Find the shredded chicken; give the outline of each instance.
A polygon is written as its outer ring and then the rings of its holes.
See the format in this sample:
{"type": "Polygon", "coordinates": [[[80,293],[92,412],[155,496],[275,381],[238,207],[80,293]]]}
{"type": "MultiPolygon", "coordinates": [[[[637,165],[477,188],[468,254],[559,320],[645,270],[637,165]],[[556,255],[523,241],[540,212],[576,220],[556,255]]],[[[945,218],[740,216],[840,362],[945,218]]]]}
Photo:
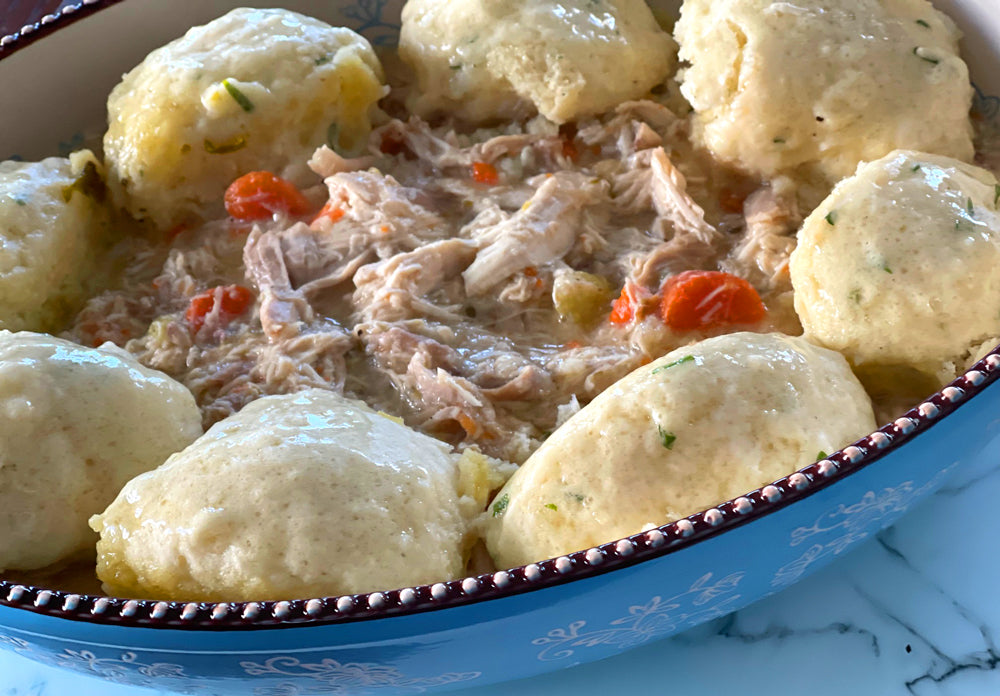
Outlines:
{"type": "Polygon", "coordinates": [[[414,316],[426,316],[441,320],[457,319],[461,307],[454,305],[439,306],[422,298],[460,275],[476,257],[476,244],[465,239],[450,239],[430,243],[409,252],[401,253],[379,262],[361,267],[354,276],[355,291],[353,301],[361,321],[395,321],[414,316]]]}
{"type": "Polygon", "coordinates": [[[686,194],[686,182],[682,174],[670,161],[662,147],[657,147],[652,152],[650,163],[651,177],[651,198],[657,214],[671,223],[676,234],[689,234],[706,244],[714,244],[719,233],[705,221],[703,209],[686,194]]]}
{"type": "MultiPolygon", "coordinates": [[[[260,291],[260,321],[265,335],[272,339],[295,336],[300,333],[302,322],[312,321],[314,317],[310,307],[300,291],[294,288],[286,264],[281,235],[255,228],[249,236],[244,251],[244,261],[248,276],[260,291]]],[[[296,225],[291,231],[305,227],[296,225]]]]}
{"type": "Polygon", "coordinates": [[[541,266],[562,258],[572,247],[577,237],[581,211],[585,207],[606,198],[606,182],[575,173],[561,173],[543,178],[535,194],[518,212],[490,227],[477,231],[475,239],[481,245],[475,260],[463,273],[467,293],[471,296],[481,295],[521,270],[531,266],[541,266]]]}
{"type": "Polygon", "coordinates": [[[651,307],[664,277],[690,269],[727,267],[764,289],[780,291],[798,212],[782,198],[765,188],[746,200],[746,216],[720,216],[712,176],[686,143],[688,122],[655,101],[622,103],[614,112],[559,127],[541,117],[468,133],[447,122],[433,126],[415,117],[389,120],[373,131],[366,154],[349,158],[324,145],[308,163],[324,180],[327,196],[323,210],[310,221],[279,218],[258,222],[248,230],[238,221],[208,222],[150,249],[127,272],[121,287],[91,300],[67,335],[86,343],[111,340],[190,387],[208,425],[262,396],[319,386],[356,396],[455,446],[476,445],[488,454],[520,463],[566,417],[630,371],[693,337],[674,333],[644,306],[629,327],[608,322],[612,300],[627,283],[648,293],[651,307]],[[254,303],[238,316],[223,310],[224,287],[241,284],[254,303]],[[201,324],[193,327],[186,314],[193,296],[213,298],[201,324]],[[489,165],[496,174],[476,178],[472,169],[489,165]]]}
{"type": "Polygon", "coordinates": [[[350,159],[344,158],[326,145],[322,145],[315,152],[308,162],[309,169],[325,179],[339,173],[352,172],[366,169],[373,166],[377,160],[374,156],[364,156],[350,159]]]}
{"type": "Polygon", "coordinates": [[[728,259],[723,262],[723,267],[746,278],[759,289],[766,292],[790,289],[790,281],[787,271],[788,259],[796,244],[795,233],[801,219],[795,199],[779,195],[769,186],[752,193],[745,202],[746,232],[728,259]]]}

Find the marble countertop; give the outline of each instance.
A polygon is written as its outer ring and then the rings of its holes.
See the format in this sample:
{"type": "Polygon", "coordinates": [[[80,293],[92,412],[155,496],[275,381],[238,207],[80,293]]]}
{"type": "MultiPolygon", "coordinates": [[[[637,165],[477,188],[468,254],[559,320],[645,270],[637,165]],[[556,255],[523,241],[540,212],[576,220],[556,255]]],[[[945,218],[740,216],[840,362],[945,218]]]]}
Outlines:
{"type": "MultiPolygon", "coordinates": [[[[633,696],[730,692],[737,686],[741,695],[788,694],[878,696],[977,696],[1000,693],[1000,649],[993,634],[1000,634],[1000,543],[1000,526],[990,514],[1000,500],[1000,438],[974,464],[902,520],[830,566],[777,595],[681,635],[648,644],[611,659],[516,682],[451,692],[457,696],[496,696],[574,693],[582,696],[626,692],[633,696]],[[776,691],[777,678],[785,682],[776,691]]],[[[159,692],[113,684],[34,663],[13,653],[0,651],[0,696],[155,696],[159,692]]]]}

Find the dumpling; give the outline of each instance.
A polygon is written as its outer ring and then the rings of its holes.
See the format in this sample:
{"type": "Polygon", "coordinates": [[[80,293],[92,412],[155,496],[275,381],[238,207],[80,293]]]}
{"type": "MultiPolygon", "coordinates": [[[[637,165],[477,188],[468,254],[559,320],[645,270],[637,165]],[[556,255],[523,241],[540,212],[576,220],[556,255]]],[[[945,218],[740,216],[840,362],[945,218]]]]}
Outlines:
{"type": "Polygon", "coordinates": [[[681,59],[691,64],[683,73],[681,90],[695,109],[693,138],[718,158],[752,174],[770,177],[780,174],[798,174],[832,183],[853,173],[859,162],[877,159],[896,149],[916,149],[971,161],[973,154],[972,129],[969,117],[972,95],[967,66],[959,56],[959,32],[953,22],[925,0],[685,0],[675,32],[681,59]]]}
{"type": "Polygon", "coordinates": [[[168,456],[188,445],[201,434],[201,415],[189,390],[168,377],[140,365],[132,356],[110,344],[94,350],[40,333],[0,331],[0,570],[34,570],[93,551],[96,536],[87,525],[89,517],[105,508],[128,480],[163,463],[168,456]]]}
{"type": "Polygon", "coordinates": [[[996,343],[1000,328],[1000,187],[995,176],[983,169],[950,158],[902,150],[859,167],[855,175],[843,181],[805,221],[789,263],[795,307],[808,339],[842,352],[872,382],[916,380],[915,391],[929,391],[954,378],[985,342],[996,343]]]}
{"type": "Polygon", "coordinates": [[[618,381],[556,430],[510,479],[489,507],[486,525],[486,546],[499,567],[512,567],[583,549],[675,520],[761,486],[818,459],[820,451],[833,451],[876,428],[871,402],[842,355],[783,334],[739,333],[711,338],[674,351],[618,381]]]}
{"type": "Polygon", "coordinates": [[[626,100],[639,98],[670,75],[676,64],[676,46],[668,34],[662,31],[643,0],[590,0],[586,2],[563,2],[516,0],[409,0],[403,8],[399,54],[415,70],[420,89],[408,105],[421,115],[450,114],[475,122],[506,120],[539,112],[553,122],[561,123],[608,110],[626,100]]]}
{"type": "Polygon", "coordinates": [[[121,80],[108,99],[109,128],[103,141],[110,182],[117,199],[136,218],[149,220],[162,228],[208,212],[220,213],[223,192],[234,179],[252,170],[267,170],[301,184],[313,180],[305,164],[315,149],[324,143],[347,154],[366,146],[373,106],[385,93],[382,68],[369,43],[358,34],[287,10],[240,8],[233,11],[156,50],[121,80]]]}
{"type": "Polygon", "coordinates": [[[49,158],[40,162],[0,161],[0,330],[58,330],[96,284],[92,275],[97,266],[95,262],[110,240],[110,218],[101,166],[90,151],[82,150],[67,158],[49,158]]]}
{"type": "Polygon", "coordinates": [[[254,600],[319,596],[394,588],[462,576],[472,540],[470,526],[484,506],[492,484],[492,461],[474,451],[457,456],[445,445],[355,401],[326,390],[309,390],[297,394],[263,397],[211,428],[204,436],[156,470],[129,482],[115,501],[90,523],[100,533],[98,574],[108,593],[179,600],[254,600]]]}

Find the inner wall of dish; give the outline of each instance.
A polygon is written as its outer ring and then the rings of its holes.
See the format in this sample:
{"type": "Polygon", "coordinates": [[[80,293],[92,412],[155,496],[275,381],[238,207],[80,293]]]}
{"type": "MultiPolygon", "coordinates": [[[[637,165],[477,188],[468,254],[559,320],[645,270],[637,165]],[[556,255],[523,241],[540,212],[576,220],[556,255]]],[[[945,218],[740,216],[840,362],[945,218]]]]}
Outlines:
{"type": "MultiPolygon", "coordinates": [[[[0,61],[0,94],[5,95],[4,103],[17,107],[5,109],[5,128],[0,131],[0,157],[5,159],[15,155],[31,160],[51,156],[58,143],[70,143],[79,132],[88,140],[99,138],[106,124],[106,97],[122,74],[140,62],[149,51],[181,35],[191,26],[209,21],[228,10],[231,4],[221,0],[175,3],[169,11],[157,3],[145,0],[130,0],[101,11],[116,14],[121,26],[142,27],[142,31],[130,32],[94,47],[85,26],[66,26],[39,45],[31,45],[0,61]],[[72,56],[85,56],[87,60],[72,60],[72,56]]],[[[1000,95],[1000,72],[988,68],[1000,61],[1000,24],[992,20],[995,10],[990,0],[934,0],[932,4],[952,17],[964,33],[963,50],[974,82],[983,94],[1000,95]]],[[[246,7],[272,7],[276,4],[336,24],[355,26],[358,21],[345,18],[335,3],[316,3],[303,0],[287,0],[283,2],[245,2],[246,7]]],[[[675,14],[680,0],[665,0],[660,6],[675,14]]],[[[391,0],[389,14],[398,14],[401,0],[391,0]]]]}
{"type": "MultiPolygon", "coordinates": [[[[5,105],[16,105],[15,109],[5,109],[5,127],[0,135],[0,158],[6,159],[14,155],[29,160],[52,156],[62,142],[72,149],[73,139],[99,140],[106,126],[106,103],[108,95],[124,73],[140,63],[150,51],[184,34],[190,27],[206,23],[230,10],[233,4],[222,0],[183,1],[168,6],[149,0],[128,0],[102,10],[102,15],[111,17],[116,26],[141,27],[141,31],[124,32],[95,46],[85,18],[60,29],[41,43],[35,43],[8,56],[0,55],[0,89],[5,105]],[[74,55],[86,58],[74,61],[74,55]]],[[[317,3],[304,0],[283,0],[279,2],[244,2],[240,6],[266,8],[278,6],[321,19],[335,26],[357,27],[359,20],[346,17],[337,3],[317,3]]],[[[385,16],[398,16],[403,0],[390,0],[385,16]]],[[[368,32],[369,41],[377,38],[368,32]]]]}

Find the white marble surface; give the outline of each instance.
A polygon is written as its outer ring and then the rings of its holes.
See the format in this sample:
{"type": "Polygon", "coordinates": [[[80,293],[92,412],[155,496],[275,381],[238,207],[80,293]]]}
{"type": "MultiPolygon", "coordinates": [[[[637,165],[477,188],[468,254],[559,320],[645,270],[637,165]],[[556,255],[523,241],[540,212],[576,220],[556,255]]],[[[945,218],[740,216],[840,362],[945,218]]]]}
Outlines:
{"type": "MultiPolygon", "coordinates": [[[[760,694],[808,694],[812,696],[980,696],[1000,693],[1000,649],[993,635],[1000,635],[1000,542],[1000,524],[994,516],[1000,496],[1000,440],[972,467],[948,483],[942,491],[906,516],[900,523],[818,573],[768,600],[679,636],[650,643],[618,657],[522,681],[453,692],[457,696],[497,696],[574,693],[582,696],[628,692],[631,696],[736,693],[745,696],[760,694]]],[[[0,696],[155,696],[159,692],[118,685],[40,665],[8,652],[0,652],[0,696]]]]}

